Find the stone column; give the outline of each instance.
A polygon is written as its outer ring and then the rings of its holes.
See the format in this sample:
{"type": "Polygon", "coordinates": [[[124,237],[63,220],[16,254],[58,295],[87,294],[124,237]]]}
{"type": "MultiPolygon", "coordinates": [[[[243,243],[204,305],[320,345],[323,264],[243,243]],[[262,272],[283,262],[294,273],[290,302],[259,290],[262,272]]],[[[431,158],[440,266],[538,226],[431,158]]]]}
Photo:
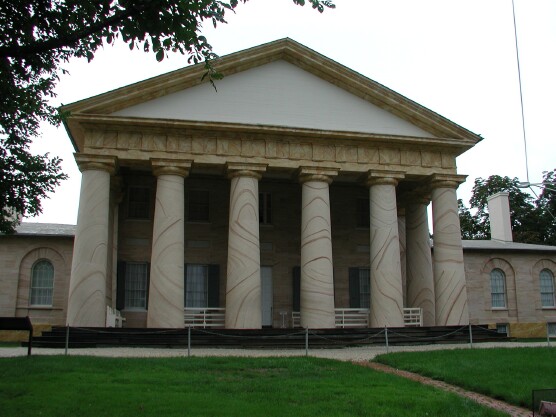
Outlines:
{"type": "Polygon", "coordinates": [[[239,329],[258,329],[262,328],[261,299],[260,250],[259,231],[259,203],[258,182],[266,169],[266,165],[250,164],[228,164],[228,175],[231,180],[229,218],[228,253],[226,291],[226,305],[225,324],[226,328],[239,329]]]}
{"type": "Polygon", "coordinates": [[[468,307],[461,235],[456,192],[458,185],[465,180],[465,176],[435,174],[431,181],[432,193],[434,252],[433,269],[436,304],[435,308],[436,314],[436,325],[442,326],[447,325],[464,325],[469,323],[468,307]]]}
{"type": "Polygon", "coordinates": [[[403,287],[401,269],[399,235],[396,198],[396,188],[399,179],[403,178],[404,174],[400,172],[369,172],[367,183],[369,187],[370,205],[370,254],[371,260],[370,264],[371,294],[371,327],[404,327],[403,312],[403,287]]]}
{"type": "Polygon", "coordinates": [[[152,159],[153,174],[157,177],[157,184],[152,243],[151,264],[147,321],[147,328],[184,328],[184,179],[188,175],[191,165],[191,161],[184,161],[152,159]]]}
{"type": "Polygon", "coordinates": [[[71,326],[94,327],[104,327],[106,319],[106,290],[108,273],[109,251],[112,242],[109,236],[110,204],[110,177],[116,172],[117,162],[116,157],[76,154],[75,158],[82,174],[80,197],[77,225],[74,243],[68,302],[67,323],[71,326]]]}
{"type": "Polygon", "coordinates": [[[421,308],[423,312],[423,326],[435,326],[435,308],[434,285],[427,209],[430,200],[420,195],[411,194],[407,196],[406,215],[406,233],[407,283],[407,306],[413,308],[421,308]]]}
{"type": "Polygon", "coordinates": [[[302,185],[301,252],[300,314],[301,318],[301,326],[307,328],[335,328],[333,267],[329,191],[329,185],[332,181],[332,177],[338,174],[336,169],[302,168],[300,172],[300,181],[302,185]]]}

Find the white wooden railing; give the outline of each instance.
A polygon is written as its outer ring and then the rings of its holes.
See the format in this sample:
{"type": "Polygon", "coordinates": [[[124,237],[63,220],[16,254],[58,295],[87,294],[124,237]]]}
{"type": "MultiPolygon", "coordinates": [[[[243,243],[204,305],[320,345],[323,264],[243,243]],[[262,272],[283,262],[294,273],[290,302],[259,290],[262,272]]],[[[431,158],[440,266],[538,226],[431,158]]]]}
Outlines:
{"type": "Polygon", "coordinates": [[[107,305],[106,320],[106,327],[116,327],[120,328],[123,327],[123,323],[127,320],[125,318],[121,316],[121,312],[108,306],[107,305]]]}
{"type": "Polygon", "coordinates": [[[403,308],[404,318],[404,323],[405,327],[422,327],[423,323],[423,317],[422,308],[403,308]]]}
{"type": "MultiPolygon", "coordinates": [[[[337,328],[346,328],[369,327],[369,309],[345,308],[337,308],[335,311],[335,323],[337,328]]],[[[423,322],[422,317],[422,308],[403,308],[404,324],[407,327],[421,327],[423,322]]],[[[300,312],[292,312],[292,325],[294,328],[301,327],[300,318],[301,317],[300,312]]]]}
{"type": "Polygon", "coordinates": [[[369,309],[351,308],[335,308],[335,322],[336,328],[348,328],[369,327],[369,309]]]}
{"type": "Polygon", "coordinates": [[[184,317],[185,327],[212,328],[225,328],[225,308],[185,308],[184,313],[184,317]]]}

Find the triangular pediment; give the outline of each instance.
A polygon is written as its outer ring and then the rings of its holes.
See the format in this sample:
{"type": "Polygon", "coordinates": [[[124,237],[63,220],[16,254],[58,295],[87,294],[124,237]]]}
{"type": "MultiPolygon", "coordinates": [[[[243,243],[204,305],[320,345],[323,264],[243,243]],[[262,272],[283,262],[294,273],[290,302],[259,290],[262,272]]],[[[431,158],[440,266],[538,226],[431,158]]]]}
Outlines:
{"type": "Polygon", "coordinates": [[[325,132],[355,132],[362,135],[446,139],[460,143],[462,152],[478,142],[480,137],[434,112],[290,39],[283,39],[222,57],[213,64],[225,77],[216,82],[217,92],[203,76],[205,69],[203,64],[191,66],[65,106],[63,110],[71,114],[65,124],[78,150],[83,140],[83,121],[90,123],[96,118],[104,123],[119,120],[139,119],[143,122],[173,121],[210,123],[249,128],[256,126],[271,126],[283,129],[325,132]]]}
{"type": "Polygon", "coordinates": [[[202,84],[112,113],[118,116],[158,119],[195,120],[210,122],[239,123],[253,125],[264,125],[388,135],[426,137],[432,137],[433,135],[399,117],[344,90],[282,59],[258,67],[228,76],[216,82],[217,91],[209,84],[202,84]]]}

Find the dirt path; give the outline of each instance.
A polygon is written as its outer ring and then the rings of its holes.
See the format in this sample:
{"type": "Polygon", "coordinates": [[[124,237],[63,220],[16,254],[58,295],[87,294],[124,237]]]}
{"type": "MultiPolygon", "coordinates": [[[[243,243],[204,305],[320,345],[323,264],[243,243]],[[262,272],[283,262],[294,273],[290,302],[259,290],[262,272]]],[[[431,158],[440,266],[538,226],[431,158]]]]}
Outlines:
{"type": "Polygon", "coordinates": [[[406,378],[423,384],[432,386],[464,397],[472,400],[480,404],[506,413],[513,417],[531,417],[532,411],[519,407],[473,392],[439,381],[410,372],[393,368],[389,366],[374,362],[364,361],[354,361],[355,364],[368,367],[378,371],[392,374],[406,378]]]}

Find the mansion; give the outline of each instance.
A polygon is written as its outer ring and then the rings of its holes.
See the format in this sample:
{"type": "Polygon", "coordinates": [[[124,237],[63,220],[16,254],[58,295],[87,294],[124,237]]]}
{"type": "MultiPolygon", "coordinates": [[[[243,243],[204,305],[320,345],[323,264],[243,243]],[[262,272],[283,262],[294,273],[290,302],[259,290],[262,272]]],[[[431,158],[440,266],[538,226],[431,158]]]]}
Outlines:
{"type": "Polygon", "coordinates": [[[82,177],[77,226],[23,223],[14,236],[0,236],[0,316],[30,316],[34,322],[85,327],[106,327],[108,310],[120,313],[126,327],[179,328],[198,324],[235,329],[286,327],[331,328],[346,324],[341,317],[350,316],[364,327],[401,327],[408,324],[407,316],[417,312],[419,326],[487,324],[513,334],[538,335],[547,330],[556,332],[556,304],[555,299],[556,247],[513,243],[509,227],[507,195],[492,197],[493,241],[461,241],[456,190],[466,177],[457,172],[456,158],[482,140],[479,136],[391,90],[291,40],[283,39],[222,57],[214,65],[225,77],[214,87],[203,78],[203,64],[185,68],[62,107],[69,115],[65,123],[82,177]],[[432,203],[432,225],[426,211],[432,203]]]}

